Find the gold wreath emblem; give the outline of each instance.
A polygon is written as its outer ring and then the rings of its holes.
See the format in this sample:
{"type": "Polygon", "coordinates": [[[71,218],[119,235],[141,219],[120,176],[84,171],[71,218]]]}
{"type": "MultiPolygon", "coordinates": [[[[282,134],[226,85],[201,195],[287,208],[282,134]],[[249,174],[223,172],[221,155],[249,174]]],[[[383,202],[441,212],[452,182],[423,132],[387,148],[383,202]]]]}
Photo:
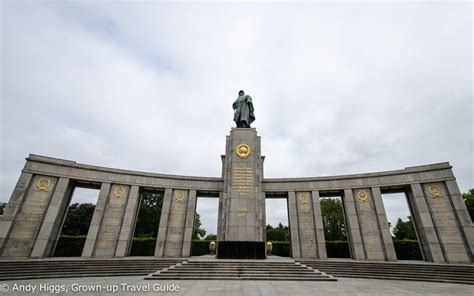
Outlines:
{"type": "Polygon", "coordinates": [[[178,202],[183,203],[184,201],[184,193],[181,191],[177,191],[176,194],[176,202],[178,202]]]}
{"type": "Polygon", "coordinates": [[[120,186],[121,187],[116,187],[114,191],[114,195],[116,198],[120,198],[124,196],[125,191],[124,187],[120,186]]]}
{"type": "Polygon", "coordinates": [[[431,197],[435,198],[436,197],[441,197],[442,195],[442,193],[440,187],[436,185],[432,185],[428,187],[428,190],[431,196],[431,197]]]}
{"type": "Polygon", "coordinates": [[[300,204],[307,204],[309,202],[309,198],[307,194],[304,193],[299,195],[299,200],[300,204]]]}
{"type": "Polygon", "coordinates": [[[244,159],[248,157],[250,155],[251,151],[250,147],[246,144],[241,144],[236,147],[236,153],[239,158],[244,159]]]}
{"type": "Polygon", "coordinates": [[[368,199],[368,195],[366,191],[359,191],[357,195],[358,199],[361,201],[367,201],[368,199]]]}
{"type": "Polygon", "coordinates": [[[36,190],[46,191],[49,187],[51,183],[52,182],[48,179],[45,178],[38,180],[36,188],[38,189],[36,190]]]}

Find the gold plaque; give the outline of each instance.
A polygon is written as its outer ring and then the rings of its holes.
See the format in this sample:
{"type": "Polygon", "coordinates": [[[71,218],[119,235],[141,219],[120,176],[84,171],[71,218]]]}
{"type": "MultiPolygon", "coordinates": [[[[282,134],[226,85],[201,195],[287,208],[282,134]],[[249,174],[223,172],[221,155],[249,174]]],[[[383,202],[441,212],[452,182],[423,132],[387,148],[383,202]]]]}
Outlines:
{"type": "Polygon", "coordinates": [[[309,198],[307,194],[304,193],[299,195],[299,200],[300,204],[305,204],[309,203],[309,198]]]}
{"type": "Polygon", "coordinates": [[[244,208],[238,208],[237,216],[240,217],[246,217],[246,214],[248,210],[246,207],[242,207],[244,208]]]}
{"type": "Polygon", "coordinates": [[[357,195],[358,199],[361,201],[368,201],[368,195],[366,191],[359,191],[357,195]]]}
{"type": "Polygon", "coordinates": [[[46,191],[49,187],[51,183],[52,182],[48,179],[44,178],[40,179],[39,179],[36,186],[37,190],[46,191]]]}
{"type": "Polygon", "coordinates": [[[176,194],[175,199],[176,197],[176,202],[183,203],[184,201],[184,192],[180,191],[177,191],[176,194]]]}
{"type": "Polygon", "coordinates": [[[241,144],[236,147],[236,153],[239,158],[244,159],[248,157],[250,155],[251,151],[250,147],[246,144],[241,144]]]}
{"type": "Polygon", "coordinates": [[[441,188],[440,190],[439,186],[435,185],[432,185],[428,187],[428,190],[431,196],[431,197],[435,198],[437,197],[441,197],[442,195],[441,188]]]}
{"type": "Polygon", "coordinates": [[[120,186],[118,187],[116,187],[114,191],[114,195],[116,198],[120,198],[124,196],[125,192],[125,191],[124,187],[120,186]]]}

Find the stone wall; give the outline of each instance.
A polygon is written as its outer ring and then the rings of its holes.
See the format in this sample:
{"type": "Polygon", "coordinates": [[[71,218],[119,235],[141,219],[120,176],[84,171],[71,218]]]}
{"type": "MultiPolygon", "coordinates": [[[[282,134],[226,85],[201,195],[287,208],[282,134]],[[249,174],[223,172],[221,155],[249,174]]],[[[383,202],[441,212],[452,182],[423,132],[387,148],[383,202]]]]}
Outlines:
{"type": "MultiPolygon", "coordinates": [[[[197,197],[202,193],[219,197],[218,240],[232,238],[245,240],[249,238],[265,241],[265,195],[287,196],[288,201],[293,257],[326,259],[326,253],[319,198],[322,193],[340,192],[342,196],[352,259],[358,260],[395,261],[396,257],[381,196],[382,192],[404,192],[407,196],[424,259],[429,262],[446,263],[473,263],[474,241],[474,227],[464,204],[449,163],[444,163],[406,168],[401,170],[376,173],[326,177],[263,179],[263,158],[260,154],[260,138],[256,137],[251,147],[257,158],[252,161],[254,204],[241,204],[228,198],[232,177],[229,173],[231,158],[223,156],[223,178],[214,178],[168,175],[139,172],[85,165],[70,161],[34,155],[29,156],[3,215],[0,219],[0,258],[41,258],[51,256],[60,233],[74,188],[80,184],[88,184],[101,189],[87,237],[82,256],[95,258],[128,256],[138,209],[140,192],[145,189],[164,191],[164,200],[155,253],[156,257],[189,257],[197,197]],[[245,218],[238,217],[242,208],[247,208],[245,218]],[[231,226],[244,227],[245,231],[234,231],[231,226]]],[[[235,154],[234,147],[239,139],[242,143],[250,140],[242,136],[233,143],[228,136],[226,155],[235,154]]]]}

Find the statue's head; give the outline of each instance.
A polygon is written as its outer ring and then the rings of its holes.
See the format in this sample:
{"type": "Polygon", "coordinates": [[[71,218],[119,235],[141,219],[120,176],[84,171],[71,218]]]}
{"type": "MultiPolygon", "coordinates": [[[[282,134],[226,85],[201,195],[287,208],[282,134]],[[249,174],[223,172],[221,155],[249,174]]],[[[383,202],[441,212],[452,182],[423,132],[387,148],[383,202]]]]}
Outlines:
{"type": "Polygon", "coordinates": [[[244,91],[242,90],[239,91],[239,96],[243,96],[244,95],[244,91]]]}

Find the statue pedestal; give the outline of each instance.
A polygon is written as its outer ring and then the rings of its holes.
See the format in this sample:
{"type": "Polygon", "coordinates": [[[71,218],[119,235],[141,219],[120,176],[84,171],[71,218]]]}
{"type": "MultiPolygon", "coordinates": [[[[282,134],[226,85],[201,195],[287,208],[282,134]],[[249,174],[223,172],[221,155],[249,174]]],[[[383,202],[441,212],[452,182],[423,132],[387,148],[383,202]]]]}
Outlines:
{"type": "Polygon", "coordinates": [[[261,156],[261,144],[255,128],[232,128],[230,134],[226,140],[226,155],[222,157],[223,163],[224,190],[219,206],[218,239],[217,258],[226,259],[266,259],[265,248],[265,197],[262,191],[263,167],[264,157],[261,156]]]}

